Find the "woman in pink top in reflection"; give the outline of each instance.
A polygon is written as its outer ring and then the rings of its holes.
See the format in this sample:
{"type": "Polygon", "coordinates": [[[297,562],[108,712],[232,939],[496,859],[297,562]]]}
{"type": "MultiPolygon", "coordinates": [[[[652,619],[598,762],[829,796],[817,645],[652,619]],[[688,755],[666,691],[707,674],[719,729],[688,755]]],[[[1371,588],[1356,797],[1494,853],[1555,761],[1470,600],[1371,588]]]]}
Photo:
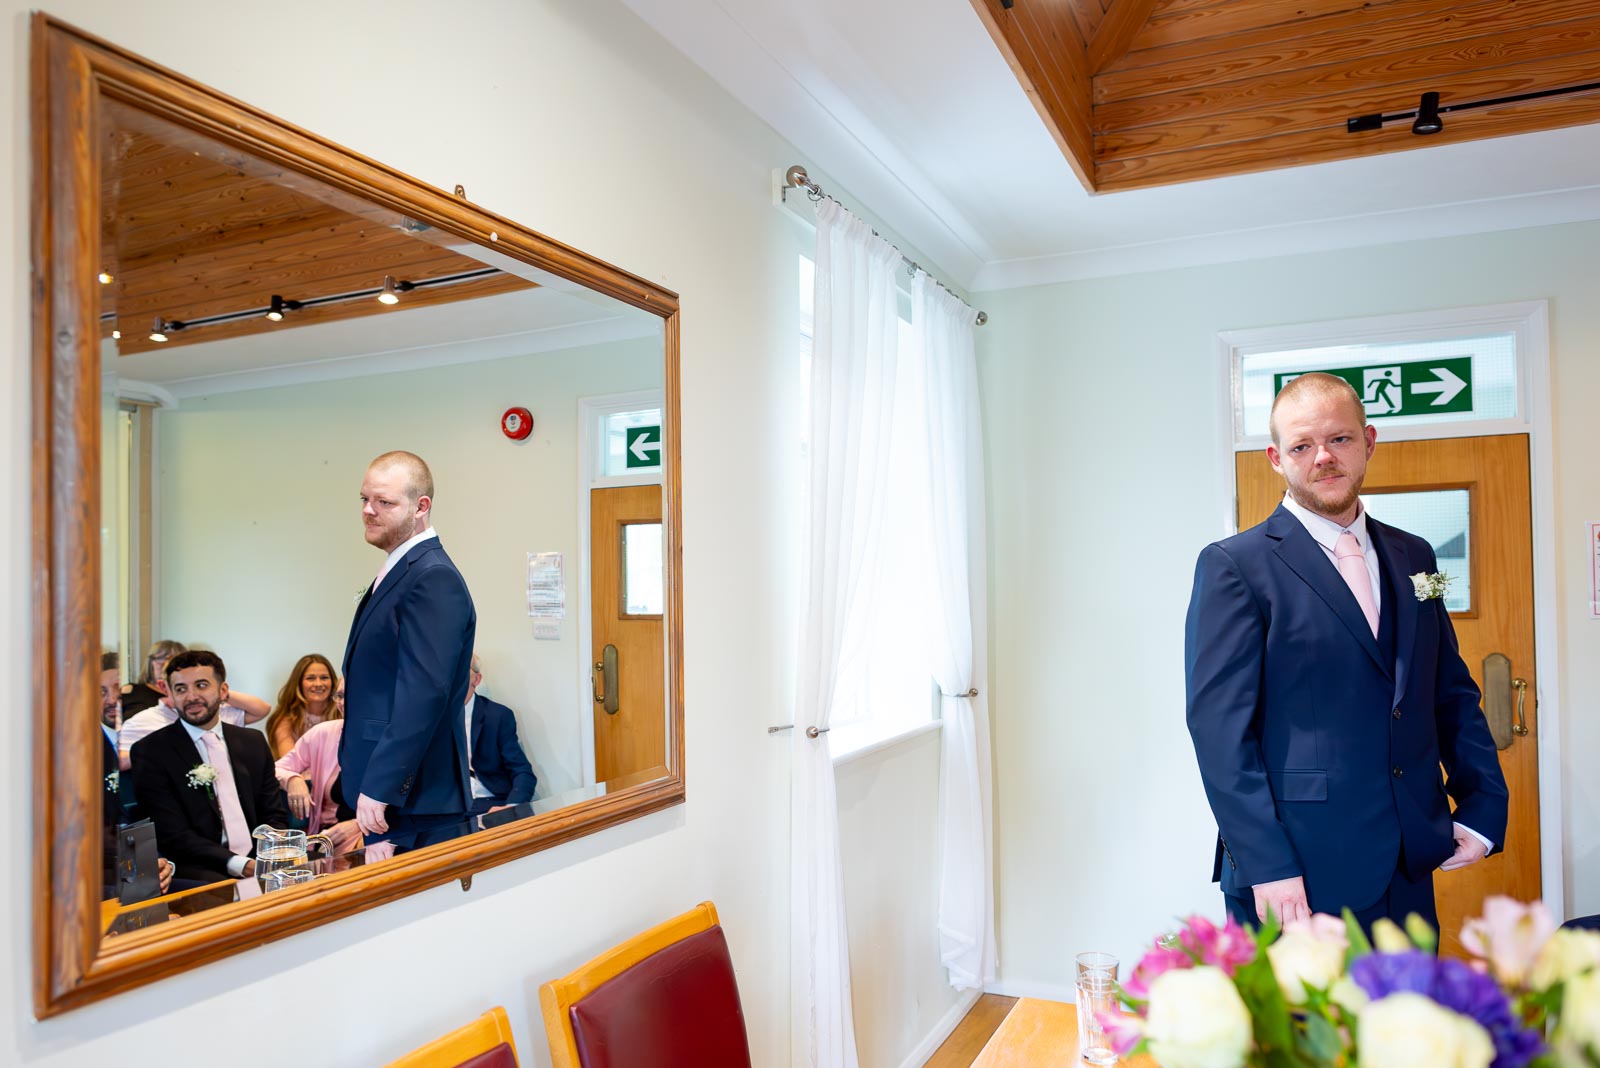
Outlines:
{"type": "MultiPolygon", "coordinates": [[[[307,820],[307,834],[323,833],[330,838],[335,856],[361,847],[361,833],[350,809],[344,809],[350,818],[340,820],[341,797],[336,789],[339,774],[338,753],[344,722],[341,717],[317,724],[308,729],[276,763],[277,779],[287,794],[290,815],[307,820]]],[[[334,695],[334,702],[342,713],[344,688],[342,680],[334,695]]]]}

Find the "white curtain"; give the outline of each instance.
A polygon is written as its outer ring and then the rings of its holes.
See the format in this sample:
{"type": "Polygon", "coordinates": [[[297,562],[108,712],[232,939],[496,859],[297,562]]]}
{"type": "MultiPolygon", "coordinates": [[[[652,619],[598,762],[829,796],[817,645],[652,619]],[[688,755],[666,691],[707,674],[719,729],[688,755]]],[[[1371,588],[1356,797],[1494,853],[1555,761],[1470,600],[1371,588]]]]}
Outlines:
{"type": "Polygon", "coordinates": [[[888,485],[898,327],[895,278],[900,253],[833,201],[824,199],[817,207],[813,347],[809,397],[809,467],[804,522],[796,716],[793,735],[791,949],[792,1061],[803,1068],[857,1068],[834,776],[826,732],[851,657],[867,646],[883,539],[883,503],[888,485]]]}
{"type": "Polygon", "coordinates": [[[959,990],[980,987],[995,975],[989,738],[986,699],[986,601],[985,510],[981,426],[973,331],[976,312],[920,270],[913,280],[912,313],[914,352],[923,360],[926,449],[929,488],[929,533],[933,570],[928,632],[934,677],[941,691],[942,737],[940,812],[939,934],[941,955],[951,985],[959,990]]]}

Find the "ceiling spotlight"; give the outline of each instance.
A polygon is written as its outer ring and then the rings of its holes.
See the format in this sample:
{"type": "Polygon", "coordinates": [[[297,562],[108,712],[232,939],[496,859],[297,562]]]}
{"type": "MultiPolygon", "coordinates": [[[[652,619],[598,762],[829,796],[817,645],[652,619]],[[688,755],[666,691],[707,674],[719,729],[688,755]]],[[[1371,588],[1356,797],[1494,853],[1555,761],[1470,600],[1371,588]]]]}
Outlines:
{"type": "Polygon", "coordinates": [[[265,316],[269,321],[278,322],[282,320],[284,316],[285,304],[283,298],[279,295],[275,294],[271,296],[270,307],[265,316]]]}
{"type": "Polygon", "coordinates": [[[155,320],[149,338],[151,341],[160,343],[168,341],[168,336],[166,332],[167,323],[159,316],[155,320]]]}
{"type": "Polygon", "coordinates": [[[114,328],[111,334],[112,340],[120,340],[122,335],[119,329],[114,328]]]}
{"type": "Polygon", "coordinates": [[[1423,93],[1415,121],[1412,128],[1413,133],[1419,135],[1427,135],[1439,133],[1443,127],[1439,109],[1439,93],[1431,91],[1423,93]]]}
{"type": "Polygon", "coordinates": [[[113,281],[113,275],[106,271],[102,270],[97,276],[99,282],[104,285],[109,284],[113,281]]]}
{"type": "Polygon", "coordinates": [[[399,302],[399,298],[396,283],[392,276],[385,275],[382,291],[377,296],[378,301],[386,305],[393,305],[399,302]]]}

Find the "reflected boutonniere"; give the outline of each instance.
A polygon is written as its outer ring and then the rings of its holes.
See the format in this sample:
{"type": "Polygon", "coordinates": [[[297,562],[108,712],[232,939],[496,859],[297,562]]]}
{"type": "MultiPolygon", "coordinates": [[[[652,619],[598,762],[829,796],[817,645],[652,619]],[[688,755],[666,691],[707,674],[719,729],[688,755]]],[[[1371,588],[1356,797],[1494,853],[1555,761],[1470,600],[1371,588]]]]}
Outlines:
{"type": "Polygon", "coordinates": [[[214,796],[214,784],[218,775],[216,769],[209,764],[201,763],[192,768],[186,775],[186,780],[189,786],[198,789],[202,788],[214,796]]]}
{"type": "Polygon", "coordinates": [[[358,607],[362,600],[366,595],[372,583],[369,582],[359,586],[354,595],[352,603],[358,607]]]}
{"type": "Polygon", "coordinates": [[[120,788],[120,776],[118,771],[112,771],[104,776],[105,788],[107,792],[117,793],[120,788]]]}
{"type": "Polygon", "coordinates": [[[1410,576],[1417,601],[1424,601],[1443,598],[1447,594],[1451,581],[1451,576],[1442,572],[1429,573],[1420,572],[1410,576]]]}

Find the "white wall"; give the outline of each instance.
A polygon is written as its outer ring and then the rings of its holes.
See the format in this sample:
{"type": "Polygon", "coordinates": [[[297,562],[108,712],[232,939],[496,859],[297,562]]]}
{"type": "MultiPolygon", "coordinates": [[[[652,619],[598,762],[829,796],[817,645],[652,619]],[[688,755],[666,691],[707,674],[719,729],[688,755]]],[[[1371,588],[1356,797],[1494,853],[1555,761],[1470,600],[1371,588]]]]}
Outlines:
{"type": "Polygon", "coordinates": [[[1007,989],[1069,989],[1072,954],[1097,947],[1129,959],[1186,910],[1222,911],[1209,877],[1215,832],[1183,720],[1183,624],[1196,554],[1222,534],[1227,492],[1216,455],[1226,414],[1217,410],[1217,331],[1544,298],[1551,302],[1560,663],[1539,665],[1541,691],[1560,682],[1567,913],[1600,913],[1600,785],[1590,771],[1600,760],[1600,623],[1588,621],[1584,521],[1600,518],[1600,477],[1593,403],[1600,395],[1599,224],[1582,224],[1074,283],[981,295],[991,321],[979,334],[991,494],[992,681],[999,838],[1000,970],[1007,989]]]}
{"type": "Polygon", "coordinates": [[[393,446],[423,455],[436,477],[434,527],[468,583],[478,615],[476,648],[485,666],[484,693],[517,713],[521,741],[538,777],[538,798],[584,784],[580,717],[592,714],[588,693],[579,693],[580,666],[587,661],[587,637],[578,634],[580,397],[662,387],[662,346],[656,338],[413,371],[186,399],[156,416],[159,436],[158,636],[206,645],[224,657],[231,686],[273,702],[299,655],[319,651],[339,667],[350,624],[354,591],[365,586],[384,558],[360,537],[357,492],[367,461],[393,446]],[[568,609],[559,640],[535,640],[526,602],[526,553],[564,552],[568,609]],[[528,439],[513,443],[500,432],[500,413],[515,403],[530,407],[536,428],[528,439]]]}
{"type": "MultiPolygon", "coordinates": [[[[295,1052],[303,1064],[380,1063],[495,1003],[507,1004],[525,1063],[547,1064],[536,986],[629,934],[708,897],[718,903],[733,952],[757,1065],[787,1062],[788,735],[767,736],[766,725],[792,721],[796,455],[797,413],[796,226],[769,204],[770,172],[799,156],[613,0],[510,0],[441,6],[416,0],[342,4],[284,0],[264,23],[198,0],[58,0],[50,10],[90,31],[447,190],[462,182],[473,200],[682,293],[687,804],[478,876],[469,895],[453,884],[42,1023],[32,1022],[30,873],[32,728],[25,714],[9,716],[0,757],[0,820],[6,863],[0,1062],[23,1065],[166,1064],[197,1049],[227,1049],[229,1063],[265,1063],[276,1051],[230,1029],[254,1019],[304,1019],[310,1036],[295,1052]]],[[[0,494],[11,514],[0,533],[0,675],[8,708],[31,705],[28,249],[27,2],[4,0],[1,161],[7,225],[1,226],[0,494]]],[[[846,857],[853,872],[877,857],[846,857]]],[[[918,787],[932,807],[933,783],[918,787]]]]}

